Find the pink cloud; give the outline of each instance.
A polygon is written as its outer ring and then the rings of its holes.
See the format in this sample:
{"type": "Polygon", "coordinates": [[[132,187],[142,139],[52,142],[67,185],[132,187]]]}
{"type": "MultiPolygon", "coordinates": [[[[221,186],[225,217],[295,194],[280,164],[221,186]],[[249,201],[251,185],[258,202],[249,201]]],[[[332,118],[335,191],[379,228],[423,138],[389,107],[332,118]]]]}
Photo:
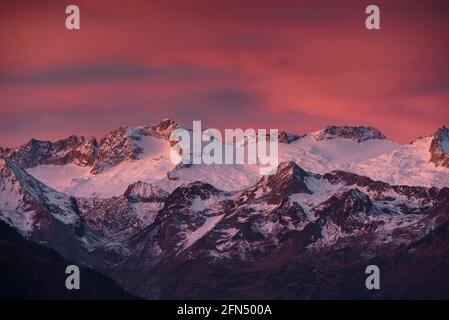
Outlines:
{"type": "Polygon", "coordinates": [[[128,1],[125,6],[122,1],[77,1],[81,9],[81,30],[72,32],[65,29],[64,3],[53,1],[21,1],[0,3],[0,44],[4,49],[0,53],[0,145],[17,145],[32,137],[55,140],[68,134],[101,135],[120,124],[156,121],[158,117],[169,116],[188,122],[195,118],[217,127],[248,126],[277,127],[299,133],[318,129],[327,124],[373,125],[378,127],[394,140],[408,142],[418,136],[432,133],[437,127],[449,121],[449,52],[448,1],[378,1],[381,11],[381,31],[364,30],[364,1],[199,1],[128,1]],[[99,121],[90,121],[91,114],[99,121]]]}

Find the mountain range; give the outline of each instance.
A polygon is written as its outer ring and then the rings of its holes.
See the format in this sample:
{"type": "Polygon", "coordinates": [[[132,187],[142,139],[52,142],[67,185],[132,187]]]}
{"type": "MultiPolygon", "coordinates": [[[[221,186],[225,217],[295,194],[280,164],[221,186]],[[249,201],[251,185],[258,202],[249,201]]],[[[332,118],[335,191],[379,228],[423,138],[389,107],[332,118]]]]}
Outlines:
{"type": "Polygon", "coordinates": [[[330,126],[318,131],[301,135],[281,131],[279,135],[279,165],[274,175],[260,177],[257,165],[203,165],[176,166],[169,160],[170,132],[182,126],[169,118],[154,124],[138,127],[120,127],[101,138],[72,136],[55,142],[32,140],[17,148],[0,148],[0,219],[19,234],[22,240],[58,253],[62,257],[114,280],[127,294],[148,299],[312,299],[449,298],[449,130],[444,125],[433,134],[403,145],[391,141],[379,130],[372,127],[330,126]],[[379,266],[381,273],[381,290],[367,290],[365,286],[365,267],[373,264],[379,266]]]}

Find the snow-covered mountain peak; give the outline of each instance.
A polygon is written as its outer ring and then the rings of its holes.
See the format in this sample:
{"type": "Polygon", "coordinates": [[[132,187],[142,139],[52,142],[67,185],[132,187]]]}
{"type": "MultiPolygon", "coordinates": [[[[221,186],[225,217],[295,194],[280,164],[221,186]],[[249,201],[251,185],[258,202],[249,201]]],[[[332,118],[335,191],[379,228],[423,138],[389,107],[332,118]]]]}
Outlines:
{"type": "Polygon", "coordinates": [[[161,189],[152,185],[152,184],[146,182],[138,181],[138,182],[131,184],[127,189],[123,195],[130,201],[136,202],[138,201],[145,202],[157,200],[161,201],[167,197],[168,193],[161,189]]]}
{"type": "Polygon", "coordinates": [[[79,166],[89,166],[93,165],[95,153],[98,146],[96,139],[92,137],[77,136],[73,135],[67,138],[54,142],[32,139],[27,143],[15,149],[6,149],[4,156],[10,158],[16,163],[25,168],[31,168],[42,164],[65,165],[71,163],[73,163],[79,166]]]}
{"type": "MultiPolygon", "coordinates": [[[[289,133],[283,130],[279,130],[278,133],[277,139],[279,143],[288,144],[289,144],[305,136],[305,135],[300,136],[300,135],[289,133]]],[[[267,141],[269,141],[270,137],[270,136],[269,132],[266,136],[267,141]]]]}
{"type": "Polygon", "coordinates": [[[98,142],[94,137],[87,137],[73,135],[55,142],[43,141],[32,139],[25,144],[15,149],[7,148],[6,149],[0,148],[0,158],[9,158],[22,167],[27,169],[36,167],[42,165],[49,165],[64,166],[68,164],[72,164],[83,167],[92,167],[90,173],[96,175],[127,160],[137,160],[141,154],[145,152],[141,144],[145,137],[153,137],[158,139],[169,140],[170,135],[173,130],[180,127],[188,128],[178,124],[174,121],[170,119],[165,119],[151,125],[138,127],[131,127],[124,125],[110,132],[98,142]]]}
{"type": "Polygon", "coordinates": [[[349,139],[360,143],[367,140],[378,139],[382,140],[386,138],[379,129],[372,127],[356,126],[358,127],[350,126],[327,126],[327,127],[319,131],[311,134],[317,141],[324,140],[329,140],[341,138],[342,139],[349,139]]]}
{"type": "MultiPolygon", "coordinates": [[[[282,130],[278,132],[278,142],[281,143],[285,144],[289,144],[299,139],[305,135],[301,136],[296,134],[289,133],[283,130],[282,130]]],[[[268,139],[270,135],[268,133],[267,135],[267,139],[268,139]]]]}
{"type": "Polygon", "coordinates": [[[270,204],[278,204],[286,201],[291,194],[300,193],[304,193],[311,194],[312,192],[307,185],[306,178],[311,176],[311,175],[298,166],[294,161],[286,161],[278,165],[278,169],[274,175],[265,176],[259,180],[259,182],[252,188],[242,193],[240,202],[246,202],[255,200],[258,201],[264,201],[270,204]]]}
{"type": "Polygon", "coordinates": [[[307,172],[305,171],[293,161],[289,160],[291,161],[286,161],[279,164],[277,170],[275,174],[276,177],[284,177],[286,176],[293,177],[293,176],[302,178],[306,176],[307,172]]]}
{"type": "Polygon", "coordinates": [[[139,154],[143,153],[143,149],[136,144],[136,141],[140,140],[140,135],[137,135],[135,131],[127,127],[123,126],[106,135],[100,142],[99,150],[96,154],[94,166],[91,171],[92,174],[97,174],[108,168],[116,165],[126,160],[133,159],[137,159],[139,154]]]}
{"type": "Polygon", "coordinates": [[[30,175],[22,168],[11,160],[5,159],[0,159],[0,208],[5,210],[3,219],[23,232],[26,233],[30,231],[34,228],[37,221],[37,215],[42,219],[42,214],[48,214],[45,218],[54,218],[66,225],[73,225],[79,222],[79,217],[76,211],[76,205],[71,197],[58,192],[42,183],[30,175]]]}
{"type": "Polygon", "coordinates": [[[96,174],[100,173],[106,169],[117,165],[127,160],[135,160],[139,159],[139,156],[146,151],[140,144],[144,137],[148,137],[148,136],[168,141],[173,130],[180,127],[185,127],[180,125],[173,120],[168,118],[147,126],[133,127],[123,126],[107,134],[101,141],[98,153],[96,154],[95,163],[91,173],[96,174]]]}
{"type": "Polygon", "coordinates": [[[170,136],[173,131],[174,130],[181,127],[186,128],[188,128],[180,125],[172,119],[168,118],[166,118],[154,124],[153,124],[148,127],[149,132],[155,137],[162,139],[169,140],[170,136]]]}
{"type": "Polygon", "coordinates": [[[437,131],[434,136],[438,141],[438,142],[444,153],[449,154],[449,129],[445,126],[441,126],[437,131]]]}

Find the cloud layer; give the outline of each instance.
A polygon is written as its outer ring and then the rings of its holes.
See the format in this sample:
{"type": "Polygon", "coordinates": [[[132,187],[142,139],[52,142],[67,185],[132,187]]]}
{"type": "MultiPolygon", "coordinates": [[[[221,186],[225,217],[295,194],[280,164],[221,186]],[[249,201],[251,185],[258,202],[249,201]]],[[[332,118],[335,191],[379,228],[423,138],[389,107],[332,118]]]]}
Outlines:
{"type": "Polygon", "coordinates": [[[367,31],[364,27],[364,9],[370,3],[363,1],[231,1],[227,0],[159,1],[76,1],[81,10],[81,31],[65,30],[65,4],[59,1],[35,1],[19,0],[0,3],[0,67],[0,146],[13,146],[23,143],[30,138],[57,139],[73,133],[100,136],[121,124],[138,125],[169,117],[188,123],[201,119],[209,127],[254,127],[277,128],[299,133],[315,130],[329,124],[369,125],[378,127],[393,140],[406,143],[418,136],[433,133],[438,126],[449,123],[449,5],[447,1],[376,1],[381,10],[381,31],[367,31]]]}

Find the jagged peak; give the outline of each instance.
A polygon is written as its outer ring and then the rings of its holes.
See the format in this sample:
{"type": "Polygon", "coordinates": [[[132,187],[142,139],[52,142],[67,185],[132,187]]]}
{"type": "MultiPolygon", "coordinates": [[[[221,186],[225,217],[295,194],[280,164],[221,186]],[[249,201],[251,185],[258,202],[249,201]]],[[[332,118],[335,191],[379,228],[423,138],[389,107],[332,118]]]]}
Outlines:
{"type": "Polygon", "coordinates": [[[289,133],[283,130],[280,130],[278,134],[278,142],[280,143],[289,144],[301,138],[302,136],[295,134],[289,133]]]}
{"type": "Polygon", "coordinates": [[[128,159],[137,159],[139,155],[143,152],[143,149],[134,142],[140,139],[140,135],[135,134],[129,131],[129,128],[124,128],[122,127],[111,132],[102,139],[98,151],[95,155],[95,159],[94,166],[91,171],[92,174],[97,174],[109,167],[114,166],[128,159]]]}
{"type": "Polygon", "coordinates": [[[152,124],[151,123],[151,127],[156,129],[156,128],[164,130],[169,128],[178,126],[178,123],[172,119],[170,118],[165,118],[161,120],[152,124]]]}
{"type": "MultiPolygon", "coordinates": [[[[449,129],[444,125],[440,127],[439,127],[433,136],[435,138],[433,139],[437,139],[441,142],[445,141],[449,141],[449,129]]],[[[449,151],[448,152],[449,154],[449,151]]]]}
{"type": "Polygon", "coordinates": [[[281,162],[278,166],[275,174],[262,177],[260,181],[256,185],[269,185],[275,183],[273,182],[279,183],[281,182],[286,183],[289,181],[298,179],[304,181],[304,178],[309,174],[299,166],[294,161],[290,160],[289,161],[281,162]]]}
{"type": "Polygon", "coordinates": [[[288,161],[282,162],[278,165],[278,167],[276,173],[272,176],[280,176],[286,174],[293,175],[299,177],[303,177],[307,175],[308,173],[304,170],[295,162],[291,160],[288,161]]]}
{"type": "Polygon", "coordinates": [[[105,135],[101,140],[102,141],[103,141],[111,137],[113,137],[119,135],[126,135],[129,128],[127,125],[123,125],[117,128],[112,130],[105,135]]]}
{"type": "Polygon", "coordinates": [[[150,132],[153,136],[167,140],[169,139],[171,134],[173,130],[177,129],[180,125],[172,119],[170,118],[164,118],[158,122],[151,124],[149,127],[150,132]]]}
{"type": "Polygon", "coordinates": [[[358,143],[369,140],[377,139],[381,140],[386,139],[385,135],[378,129],[374,127],[366,126],[340,126],[330,125],[323,129],[311,134],[317,141],[324,140],[331,140],[340,138],[343,139],[349,139],[358,142],[358,143]]]}
{"type": "Polygon", "coordinates": [[[275,174],[263,177],[259,181],[252,189],[242,194],[242,198],[251,200],[256,199],[260,199],[268,202],[269,203],[280,203],[288,199],[289,195],[297,193],[305,193],[312,194],[312,191],[307,187],[306,178],[312,176],[292,161],[286,161],[279,164],[275,174]]]}
{"type": "Polygon", "coordinates": [[[170,124],[176,124],[176,123],[172,118],[168,117],[164,118],[158,122],[156,123],[159,124],[165,124],[163,123],[170,124]]]}
{"type": "MultiPolygon", "coordinates": [[[[302,138],[306,136],[306,134],[302,135],[294,134],[283,130],[279,130],[277,136],[277,141],[280,143],[285,144],[289,144],[302,138]]],[[[246,146],[249,143],[254,143],[257,141],[264,141],[262,140],[270,141],[271,137],[270,133],[267,133],[263,135],[259,135],[256,131],[255,135],[244,136],[242,141],[241,143],[246,146]]]]}
{"type": "Polygon", "coordinates": [[[95,137],[88,137],[72,135],[68,137],[54,142],[38,140],[33,138],[29,140],[26,144],[14,149],[9,148],[4,150],[3,157],[12,159],[24,168],[28,168],[43,164],[63,165],[69,163],[74,163],[81,166],[89,166],[93,164],[93,159],[95,151],[98,145],[95,137]]]}
{"type": "Polygon", "coordinates": [[[125,197],[131,200],[152,199],[156,200],[157,199],[162,199],[168,196],[167,192],[149,183],[141,181],[138,181],[128,186],[128,187],[124,194],[125,197]]]}
{"type": "Polygon", "coordinates": [[[277,171],[281,171],[287,169],[301,169],[297,164],[297,163],[292,160],[287,160],[289,161],[286,161],[279,163],[277,170],[277,171]]]}
{"type": "Polygon", "coordinates": [[[86,142],[95,141],[96,143],[96,138],[92,136],[88,137],[84,136],[80,136],[73,134],[65,138],[59,139],[55,141],[45,140],[38,140],[40,139],[31,138],[28,142],[21,146],[22,147],[26,146],[47,145],[56,145],[61,144],[67,142],[86,142]]]}

